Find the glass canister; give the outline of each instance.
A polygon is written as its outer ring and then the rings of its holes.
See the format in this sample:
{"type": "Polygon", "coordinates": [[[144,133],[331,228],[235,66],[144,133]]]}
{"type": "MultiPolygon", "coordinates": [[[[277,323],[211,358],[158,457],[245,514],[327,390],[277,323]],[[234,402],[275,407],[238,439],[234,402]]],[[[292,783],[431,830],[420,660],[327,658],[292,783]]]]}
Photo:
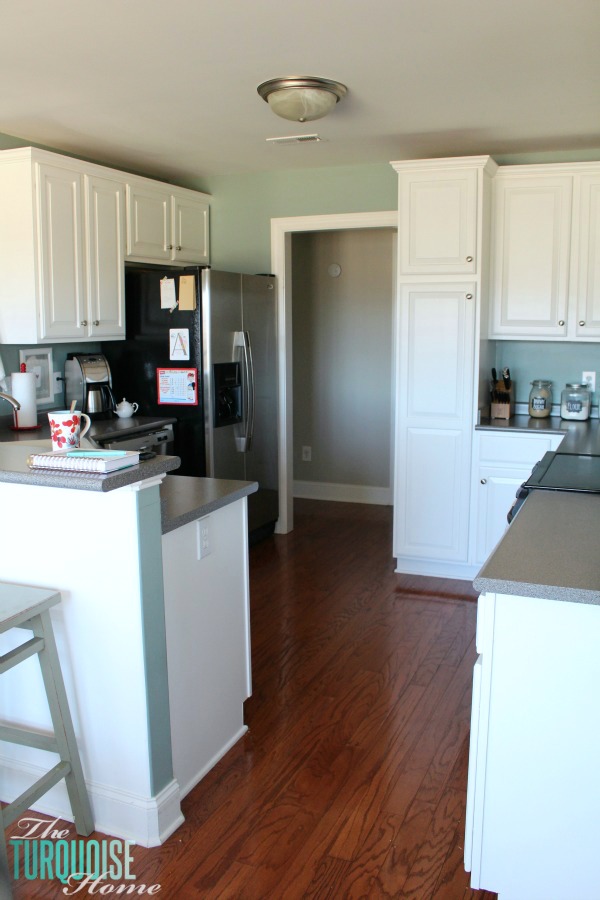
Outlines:
{"type": "Polygon", "coordinates": [[[561,394],[561,418],[572,420],[587,420],[590,414],[591,396],[587,383],[567,383],[561,394]]]}
{"type": "Polygon", "coordinates": [[[547,417],[550,415],[552,406],[552,382],[547,380],[539,380],[531,381],[531,389],[529,397],[529,416],[539,418],[547,417]]]}

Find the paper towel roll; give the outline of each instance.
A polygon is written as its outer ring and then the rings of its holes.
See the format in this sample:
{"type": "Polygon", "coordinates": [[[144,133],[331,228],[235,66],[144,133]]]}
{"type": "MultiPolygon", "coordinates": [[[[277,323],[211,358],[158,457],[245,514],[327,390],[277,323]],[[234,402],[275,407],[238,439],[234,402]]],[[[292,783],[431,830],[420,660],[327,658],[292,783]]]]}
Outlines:
{"type": "Polygon", "coordinates": [[[21,407],[16,413],[15,418],[15,426],[18,428],[29,428],[37,426],[36,381],[35,373],[30,372],[24,372],[20,373],[12,373],[11,378],[11,395],[20,403],[21,407]]]}

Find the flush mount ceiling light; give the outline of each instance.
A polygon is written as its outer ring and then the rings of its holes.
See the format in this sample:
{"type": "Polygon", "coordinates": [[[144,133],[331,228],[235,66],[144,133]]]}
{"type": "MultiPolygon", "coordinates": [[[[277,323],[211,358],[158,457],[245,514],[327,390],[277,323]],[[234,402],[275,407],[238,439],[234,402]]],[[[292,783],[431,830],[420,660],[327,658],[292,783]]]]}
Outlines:
{"type": "Polygon", "coordinates": [[[305,122],[321,118],[328,114],[347,92],[346,86],[338,82],[318,77],[304,76],[291,76],[268,80],[257,87],[258,94],[269,104],[272,111],[279,116],[292,121],[305,122]]]}

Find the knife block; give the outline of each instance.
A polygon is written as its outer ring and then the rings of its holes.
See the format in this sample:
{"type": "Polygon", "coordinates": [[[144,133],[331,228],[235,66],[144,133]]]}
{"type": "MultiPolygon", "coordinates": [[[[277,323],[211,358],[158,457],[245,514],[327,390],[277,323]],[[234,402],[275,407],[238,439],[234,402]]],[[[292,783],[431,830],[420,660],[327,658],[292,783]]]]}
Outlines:
{"type": "Polygon", "coordinates": [[[508,402],[502,402],[491,400],[490,411],[490,417],[492,418],[509,420],[514,415],[515,407],[515,383],[511,382],[510,388],[506,390],[503,381],[497,381],[494,388],[501,394],[508,394],[508,402]]]}

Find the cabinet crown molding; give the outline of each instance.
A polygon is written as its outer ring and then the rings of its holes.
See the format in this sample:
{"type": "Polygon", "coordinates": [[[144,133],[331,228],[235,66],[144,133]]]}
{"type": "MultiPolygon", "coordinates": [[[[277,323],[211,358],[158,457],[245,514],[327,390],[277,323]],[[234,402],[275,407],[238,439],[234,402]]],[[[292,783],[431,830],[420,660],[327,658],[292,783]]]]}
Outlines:
{"type": "Polygon", "coordinates": [[[93,175],[122,181],[132,184],[160,185],[170,190],[173,194],[188,195],[209,200],[211,195],[200,191],[157,179],[120,170],[100,164],[29,146],[25,147],[0,151],[0,165],[28,161],[32,163],[46,163],[58,168],[64,168],[70,171],[76,171],[89,176],[93,175]]]}
{"type": "Polygon", "coordinates": [[[403,160],[390,162],[390,164],[397,172],[408,171],[459,168],[481,168],[489,174],[493,176],[498,168],[497,163],[489,156],[476,156],[422,159],[418,160],[403,160]]]}

